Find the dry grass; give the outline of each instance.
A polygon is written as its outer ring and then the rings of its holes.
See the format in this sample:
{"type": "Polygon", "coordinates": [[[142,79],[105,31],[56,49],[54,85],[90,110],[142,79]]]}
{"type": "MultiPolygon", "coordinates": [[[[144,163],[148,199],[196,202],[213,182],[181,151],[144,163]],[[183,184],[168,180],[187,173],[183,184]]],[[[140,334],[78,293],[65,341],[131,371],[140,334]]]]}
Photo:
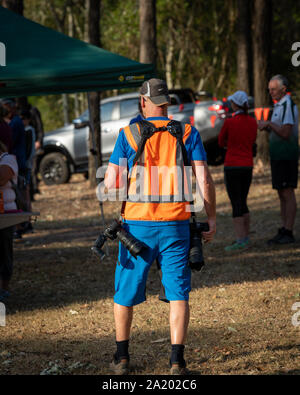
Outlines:
{"type": "MultiPolygon", "coordinates": [[[[15,271],[11,285],[13,293],[7,307],[7,318],[6,327],[0,327],[1,338],[0,351],[0,374],[109,374],[108,365],[115,348],[113,313],[114,271],[117,249],[116,243],[109,243],[110,256],[102,264],[89,250],[101,227],[100,212],[94,191],[89,189],[86,181],[79,175],[73,177],[69,184],[51,187],[41,186],[41,193],[34,204],[34,209],[42,212],[35,226],[36,233],[25,236],[22,241],[15,243],[15,271]]],[[[203,274],[193,273],[193,290],[190,295],[191,319],[186,351],[186,358],[194,374],[300,374],[300,328],[292,325],[292,305],[300,300],[300,246],[299,242],[300,226],[298,219],[295,231],[298,241],[294,245],[267,249],[265,241],[276,232],[279,221],[279,203],[275,192],[271,189],[269,172],[263,174],[256,170],[249,197],[249,204],[252,215],[252,243],[249,249],[240,253],[224,254],[224,247],[233,240],[231,209],[224,189],[222,167],[211,169],[217,187],[218,213],[218,231],[214,243],[205,247],[206,266],[203,274]]],[[[158,301],[159,281],[154,266],[149,275],[147,290],[148,301],[136,307],[130,347],[132,359],[137,363],[135,374],[168,374],[169,340],[168,305],[158,301]]],[[[107,222],[118,215],[119,205],[105,202],[104,208],[107,222]]],[[[300,193],[298,188],[297,197],[299,202],[300,193]]]]}

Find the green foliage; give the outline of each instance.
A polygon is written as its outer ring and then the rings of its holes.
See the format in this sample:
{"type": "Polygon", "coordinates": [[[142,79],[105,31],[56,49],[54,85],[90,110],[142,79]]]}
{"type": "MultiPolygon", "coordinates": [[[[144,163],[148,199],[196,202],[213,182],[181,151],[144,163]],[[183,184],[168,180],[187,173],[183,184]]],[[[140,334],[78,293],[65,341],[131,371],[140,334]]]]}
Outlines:
{"type": "Polygon", "coordinates": [[[104,49],[138,61],[139,57],[139,8],[138,1],[131,0],[126,2],[118,0],[107,0],[102,1],[101,28],[102,45],[104,49]]]}
{"type": "MultiPolygon", "coordinates": [[[[235,32],[237,12],[235,0],[209,0],[157,0],[156,7],[158,56],[157,61],[158,76],[166,79],[167,57],[173,47],[172,55],[169,59],[171,70],[170,77],[174,85],[206,90],[219,97],[226,96],[235,89],[237,54],[236,45],[238,38],[235,32]]],[[[100,22],[102,47],[112,52],[117,53],[135,60],[139,60],[139,0],[101,0],[101,18],[100,22]]],[[[293,90],[300,90],[299,69],[292,66],[291,61],[292,54],[291,49],[292,43],[299,40],[300,9],[294,0],[286,0],[285,2],[273,1],[273,30],[272,34],[273,46],[271,64],[272,74],[279,73],[287,75],[291,82],[293,90]]],[[[46,26],[56,29],[64,29],[65,33],[84,40],[85,34],[85,0],[24,0],[25,16],[46,26]],[[70,15],[74,26],[70,29],[70,15]]],[[[60,95],[29,99],[41,109],[45,125],[45,130],[50,130],[63,124],[62,101],[60,95]]],[[[69,111],[70,119],[74,119],[74,98],[69,94],[69,111]]],[[[113,94],[113,92],[103,92],[102,97],[113,94]]]]}
{"type": "Polygon", "coordinates": [[[29,101],[32,105],[37,107],[41,111],[45,132],[50,131],[60,127],[63,125],[62,110],[62,95],[51,95],[47,96],[30,96],[29,101]]]}

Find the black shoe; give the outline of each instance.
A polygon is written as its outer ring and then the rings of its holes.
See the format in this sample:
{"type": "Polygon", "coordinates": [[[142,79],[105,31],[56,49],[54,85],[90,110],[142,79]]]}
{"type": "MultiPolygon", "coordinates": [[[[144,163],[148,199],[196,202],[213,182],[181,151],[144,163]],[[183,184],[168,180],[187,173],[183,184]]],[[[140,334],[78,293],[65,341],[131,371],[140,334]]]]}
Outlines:
{"type": "Polygon", "coordinates": [[[287,244],[294,243],[295,241],[295,239],[293,235],[292,231],[285,229],[278,241],[278,244],[282,245],[283,244],[287,244]]]}
{"type": "Polygon", "coordinates": [[[23,227],[23,233],[34,233],[34,231],[31,221],[30,223],[29,221],[25,223],[23,227]]]}
{"type": "Polygon", "coordinates": [[[16,231],[15,231],[13,235],[13,239],[18,240],[22,239],[22,231],[18,230],[16,231]]]}
{"type": "Polygon", "coordinates": [[[279,244],[278,242],[280,238],[281,238],[284,233],[285,229],[284,227],[278,229],[278,233],[271,239],[267,241],[267,244],[270,245],[275,244],[279,244]]]}

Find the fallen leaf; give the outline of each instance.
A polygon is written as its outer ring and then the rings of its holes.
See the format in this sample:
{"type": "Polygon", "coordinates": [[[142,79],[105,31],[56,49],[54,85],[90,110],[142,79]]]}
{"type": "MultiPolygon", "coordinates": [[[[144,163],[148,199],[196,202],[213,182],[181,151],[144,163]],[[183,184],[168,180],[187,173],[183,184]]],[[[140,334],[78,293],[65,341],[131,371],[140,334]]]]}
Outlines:
{"type": "Polygon", "coordinates": [[[162,338],[160,339],[156,339],[158,340],[151,341],[151,344],[156,343],[162,343],[169,340],[168,338],[162,338]]]}
{"type": "Polygon", "coordinates": [[[227,329],[232,332],[237,332],[237,331],[234,327],[230,327],[230,325],[227,329]]]}
{"type": "Polygon", "coordinates": [[[6,365],[4,366],[9,365],[12,363],[12,360],[6,360],[2,362],[2,365],[6,365]]]}
{"type": "Polygon", "coordinates": [[[5,350],[1,352],[0,355],[1,356],[6,357],[10,357],[12,355],[9,351],[5,350]]]}

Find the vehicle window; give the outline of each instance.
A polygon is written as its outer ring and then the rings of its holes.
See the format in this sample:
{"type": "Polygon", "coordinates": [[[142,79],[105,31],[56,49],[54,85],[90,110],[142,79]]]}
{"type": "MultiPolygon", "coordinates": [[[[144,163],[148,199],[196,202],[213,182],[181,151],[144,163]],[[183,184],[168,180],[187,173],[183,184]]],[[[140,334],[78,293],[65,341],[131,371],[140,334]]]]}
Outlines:
{"type": "Polygon", "coordinates": [[[120,102],[120,118],[125,118],[130,117],[135,115],[139,112],[138,105],[138,98],[132,98],[134,99],[130,99],[122,100],[120,102]]]}
{"type": "Polygon", "coordinates": [[[87,109],[83,114],[79,117],[82,122],[88,122],[89,120],[89,113],[87,109]]]}
{"type": "Polygon", "coordinates": [[[175,105],[179,104],[179,100],[175,97],[171,95],[170,96],[171,101],[170,105],[175,105]]]}
{"type": "MultiPolygon", "coordinates": [[[[113,120],[113,113],[116,103],[116,101],[112,101],[114,102],[109,102],[101,105],[101,122],[105,122],[113,120]]],[[[88,122],[89,120],[89,111],[87,110],[80,116],[80,120],[83,122],[88,122]]]]}
{"type": "Polygon", "coordinates": [[[111,121],[113,118],[113,112],[115,105],[116,102],[115,101],[113,102],[109,102],[101,105],[101,121],[104,122],[111,121]]]}
{"type": "Polygon", "coordinates": [[[188,90],[170,90],[169,93],[172,94],[172,93],[176,94],[179,98],[181,103],[185,104],[187,103],[191,103],[195,101],[195,98],[193,93],[191,90],[187,89],[188,90]]]}

